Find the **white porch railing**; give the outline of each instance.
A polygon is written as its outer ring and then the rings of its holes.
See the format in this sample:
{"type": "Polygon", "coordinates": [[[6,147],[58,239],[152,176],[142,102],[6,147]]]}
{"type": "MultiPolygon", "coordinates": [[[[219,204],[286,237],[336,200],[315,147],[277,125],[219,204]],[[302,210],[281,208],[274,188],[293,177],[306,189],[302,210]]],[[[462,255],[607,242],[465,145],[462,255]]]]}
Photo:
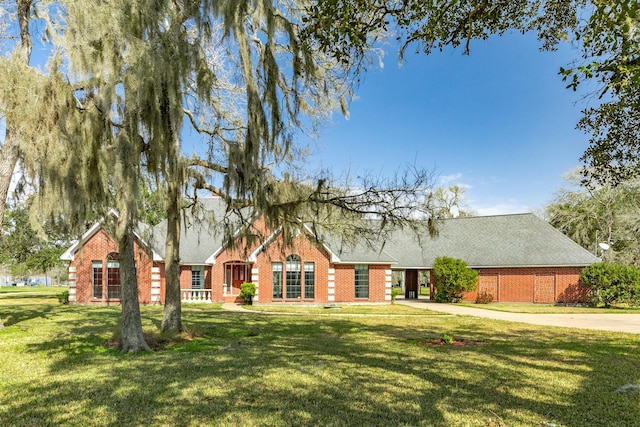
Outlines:
{"type": "Polygon", "coordinates": [[[212,296],[211,289],[181,289],[181,301],[185,303],[212,303],[212,296]]]}

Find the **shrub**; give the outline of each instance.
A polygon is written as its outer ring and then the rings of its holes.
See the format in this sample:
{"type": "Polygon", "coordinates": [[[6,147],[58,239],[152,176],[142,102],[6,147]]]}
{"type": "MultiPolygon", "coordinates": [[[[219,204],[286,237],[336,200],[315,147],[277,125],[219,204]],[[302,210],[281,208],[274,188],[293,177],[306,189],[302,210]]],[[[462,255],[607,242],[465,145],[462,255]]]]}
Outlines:
{"type": "Polygon", "coordinates": [[[491,294],[486,291],[483,291],[479,293],[478,294],[475,301],[476,304],[488,304],[492,302],[494,298],[492,294],[491,294]]]}
{"type": "Polygon", "coordinates": [[[464,261],[448,257],[439,257],[435,260],[433,268],[435,293],[435,302],[459,302],[462,298],[465,291],[474,291],[477,285],[478,272],[468,267],[464,261]]]}
{"type": "Polygon", "coordinates": [[[250,304],[252,304],[253,297],[255,296],[256,292],[256,285],[250,282],[246,282],[241,284],[241,289],[240,294],[239,296],[243,299],[245,303],[250,304]]]}
{"type": "Polygon", "coordinates": [[[62,304],[68,304],[69,302],[69,292],[68,290],[66,291],[61,292],[63,293],[57,294],[57,297],[58,301],[62,304]]]}
{"type": "Polygon", "coordinates": [[[453,336],[452,336],[448,334],[443,334],[442,339],[441,337],[441,342],[445,343],[446,344],[450,344],[454,341],[453,336]]]}
{"type": "Polygon", "coordinates": [[[618,303],[626,303],[637,306],[640,302],[640,269],[632,266],[602,262],[590,265],[582,270],[580,278],[580,285],[590,290],[591,304],[595,306],[602,305],[609,307],[618,303]]]}
{"type": "Polygon", "coordinates": [[[397,296],[402,295],[403,295],[403,292],[401,288],[399,287],[393,287],[391,291],[391,298],[393,303],[395,301],[397,296]]]}

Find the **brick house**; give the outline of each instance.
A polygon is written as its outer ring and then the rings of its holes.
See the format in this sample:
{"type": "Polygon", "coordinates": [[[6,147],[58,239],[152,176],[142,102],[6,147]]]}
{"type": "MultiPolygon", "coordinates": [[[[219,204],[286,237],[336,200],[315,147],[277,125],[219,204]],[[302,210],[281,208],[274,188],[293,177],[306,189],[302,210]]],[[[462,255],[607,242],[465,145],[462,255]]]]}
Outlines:
{"type": "MultiPolygon", "coordinates": [[[[309,230],[302,229],[289,247],[284,247],[279,231],[272,232],[261,244],[241,245],[228,249],[224,244],[224,224],[220,220],[215,227],[203,218],[188,217],[188,224],[183,227],[180,252],[181,266],[180,280],[182,300],[186,302],[224,302],[239,301],[240,284],[249,281],[255,283],[257,288],[255,304],[298,302],[321,304],[334,303],[387,303],[391,301],[392,271],[401,272],[406,297],[417,298],[419,273],[430,271],[437,256],[448,256],[462,259],[471,267],[479,271],[480,278],[478,290],[491,293],[496,301],[535,302],[578,301],[585,297],[578,286],[580,270],[598,259],[542,220],[531,214],[519,214],[441,220],[437,237],[420,239],[407,232],[396,230],[378,250],[362,245],[344,247],[338,242],[315,242],[309,230]]],[[[120,287],[117,245],[100,222],[83,234],[82,241],[73,245],[61,257],[69,262],[70,302],[77,304],[116,304],[120,302],[120,287]]],[[[140,227],[135,244],[140,303],[145,304],[162,304],[164,300],[164,241],[166,222],[154,227],[140,227]]],[[[204,200],[205,216],[222,219],[225,209],[222,199],[214,197],[204,200]]],[[[253,224],[264,231],[264,225],[258,220],[253,224]]],[[[465,295],[466,299],[475,299],[476,292],[465,295]]]]}
{"type": "Polygon", "coordinates": [[[584,291],[578,284],[582,268],[600,260],[546,222],[532,214],[512,214],[491,216],[458,218],[442,220],[436,237],[432,239],[426,238],[421,243],[413,236],[397,231],[386,241],[385,250],[393,255],[398,262],[391,268],[404,272],[406,294],[418,290],[418,273],[422,271],[432,272],[431,267],[438,256],[447,256],[464,260],[472,268],[479,272],[478,291],[465,294],[465,300],[475,300],[478,292],[485,291],[493,295],[494,301],[547,303],[562,302],[582,302],[586,297],[584,291]]]}

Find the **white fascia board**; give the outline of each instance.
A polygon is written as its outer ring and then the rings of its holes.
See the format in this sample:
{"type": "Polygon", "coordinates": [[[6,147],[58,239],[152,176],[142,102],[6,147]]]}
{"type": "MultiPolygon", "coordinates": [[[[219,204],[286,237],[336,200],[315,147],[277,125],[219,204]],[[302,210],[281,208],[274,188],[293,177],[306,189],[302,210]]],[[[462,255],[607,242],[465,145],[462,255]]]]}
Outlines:
{"type": "Polygon", "coordinates": [[[336,264],[353,265],[358,264],[379,265],[394,265],[399,263],[396,261],[374,261],[376,262],[368,261],[342,261],[340,262],[335,262],[336,264]]]}
{"type": "MultiPolygon", "coordinates": [[[[82,236],[80,240],[71,245],[60,257],[61,260],[68,261],[74,261],[75,253],[79,249],[80,245],[85,243],[87,241],[101,229],[105,219],[103,219],[93,224],[82,236]]],[[[134,236],[142,243],[151,249],[153,261],[164,261],[164,259],[152,249],[150,245],[147,244],[139,233],[134,230],[134,236]]],[[[106,214],[119,218],[119,213],[113,208],[109,208],[106,214]]]]}
{"type": "Polygon", "coordinates": [[[253,263],[257,262],[257,255],[268,245],[273,241],[282,230],[282,226],[279,226],[265,241],[264,243],[259,246],[248,256],[247,261],[251,263],[253,263]]]}
{"type": "MultiPolygon", "coordinates": [[[[204,262],[208,265],[212,265],[216,264],[216,259],[219,254],[225,249],[223,246],[221,246],[213,252],[213,254],[208,257],[204,262]]],[[[239,229],[234,232],[233,239],[237,238],[238,237],[240,233],[240,229],[239,229]]]]}
{"type": "Polygon", "coordinates": [[[330,262],[333,263],[338,264],[342,263],[341,259],[334,253],[331,250],[327,245],[323,243],[323,247],[329,252],[330,256],[330,262]]]}
{"type": "Polygon", "coordinates": [[[101,229],[102,225],[102,221],[98,221],[91,226],[82,236],[80,240],[71,245],[60,257],[61,260],[70,261],[74,261],[75,252],[79,249],[80,245],[85,243],[88,240],[101,229]]]}
{"type": "MultiPolygon", "coordinates": [[[[341,260],[339,256],[333,251],[330,248],[325,242],[321,242],[322,246],[330,255],[330,262],[333,263],[341,263],[341,260]]],[[[313,232],[308,225],[304,224],[303,226],[311,236],[315,234],[313,232]]]]}
{"type": "Polygon", "coordinates": [[[484,265],[480,266],[470,265],[467,267],[474,269],[493,269],[516,268],[555,268],[578,267],[585,267],[591,264],[574,263],[569,264],[536,264],[514,265],[502,265],[490,266],[484,265]]]}
{"type": "Polygon", "coordinates": [[[205,264],[206,263],[209,265],[215,264],[217,256],[222,252],[223,248],[224,247],[219,247],[214,253],[205,260],[205,264]]]}
{"type": "Polygon", "coordinates": [[[60,257],[60,260],[67,261],[73,261],[75,253],[79,245],[79,241],[75,241],[60,257]]]}

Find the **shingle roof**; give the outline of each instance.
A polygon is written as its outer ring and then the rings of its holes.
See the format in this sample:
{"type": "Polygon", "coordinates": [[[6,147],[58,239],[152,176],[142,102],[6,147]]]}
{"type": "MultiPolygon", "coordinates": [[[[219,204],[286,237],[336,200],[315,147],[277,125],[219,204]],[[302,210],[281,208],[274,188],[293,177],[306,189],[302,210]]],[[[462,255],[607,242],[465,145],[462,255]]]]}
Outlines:
{"type": "Polygon", "coordinates": [[[385,244],[384,250],[398,260],[397,268],[431,268],[436,257],[445,256],[462,259],[471,267],[513,267],[536,266],[584,266],[599,261],[596,257],[546,222],[532,214],[513,214],[507,215],[446,219],[438,222],[439,233],[436,238],[422,237],[420,242],[413,234],[399,230],[395,231],[385,244]]]}
{"type": "MultiPolygon", "coordinates": [[[[187,214],[181,228],[180,251],[180,263],[185,264],[205,264],[207,259],[216,251],[222,247],[225,236],[224,225],[221,220],[226,216],[226,206],[223,199],[218,197],[200,199],[202,206],[202,211],[198,216],[191,213],[187,214]]],[[[166,233],[167,224],[165,220],[153,228],[150,240],[152,246],[159,255],[164,258],[166,233]]]]}
{"type": "Polygon", "coordinates": [[[370,264],[396,264],[398,260],[385,249],[379,250],[375,248],[372,248],[365,244],[359,244],[354,247],[347,245],[341,245],[337,239],[330,243],[325,243],[326,248],[338,259],[333,260],[340,263],[363,264],[365,263],[370,264]]]}
{"type": "MultiPolygon", "coordinates": [[[[433,238],[425,236],[416,237],[411,231],[397,230],[378,248],[372,248],[364,244],[359,244],[354,247],[341,244],[338,238],[329,238],[323,243],[333,256],[335,263],[390,263],[395,268],[431,268],[435,259],[441,256],[447,256],[464,260],[471,267],[578,266],[585,266],[598,261],[596,257],[534,214],[512,214],[493,216],[446,219],[438,222],[438,235],[433,238]]],[[[195,221],[190,214],[187,219],[188,225],[181,230],[180,255],[182,264],[204,264],[223,244],[224,232],[220,219],[224,218],[226,210],[223,199],[219,198],[202,199],[203,207],[215,220],[216,225],[212,226],[206,221],[195,221]]],[[[166,229],[166,220],[153,228],[152,236],[148,240],[156,252],[163,258],[166,229]]]]}

